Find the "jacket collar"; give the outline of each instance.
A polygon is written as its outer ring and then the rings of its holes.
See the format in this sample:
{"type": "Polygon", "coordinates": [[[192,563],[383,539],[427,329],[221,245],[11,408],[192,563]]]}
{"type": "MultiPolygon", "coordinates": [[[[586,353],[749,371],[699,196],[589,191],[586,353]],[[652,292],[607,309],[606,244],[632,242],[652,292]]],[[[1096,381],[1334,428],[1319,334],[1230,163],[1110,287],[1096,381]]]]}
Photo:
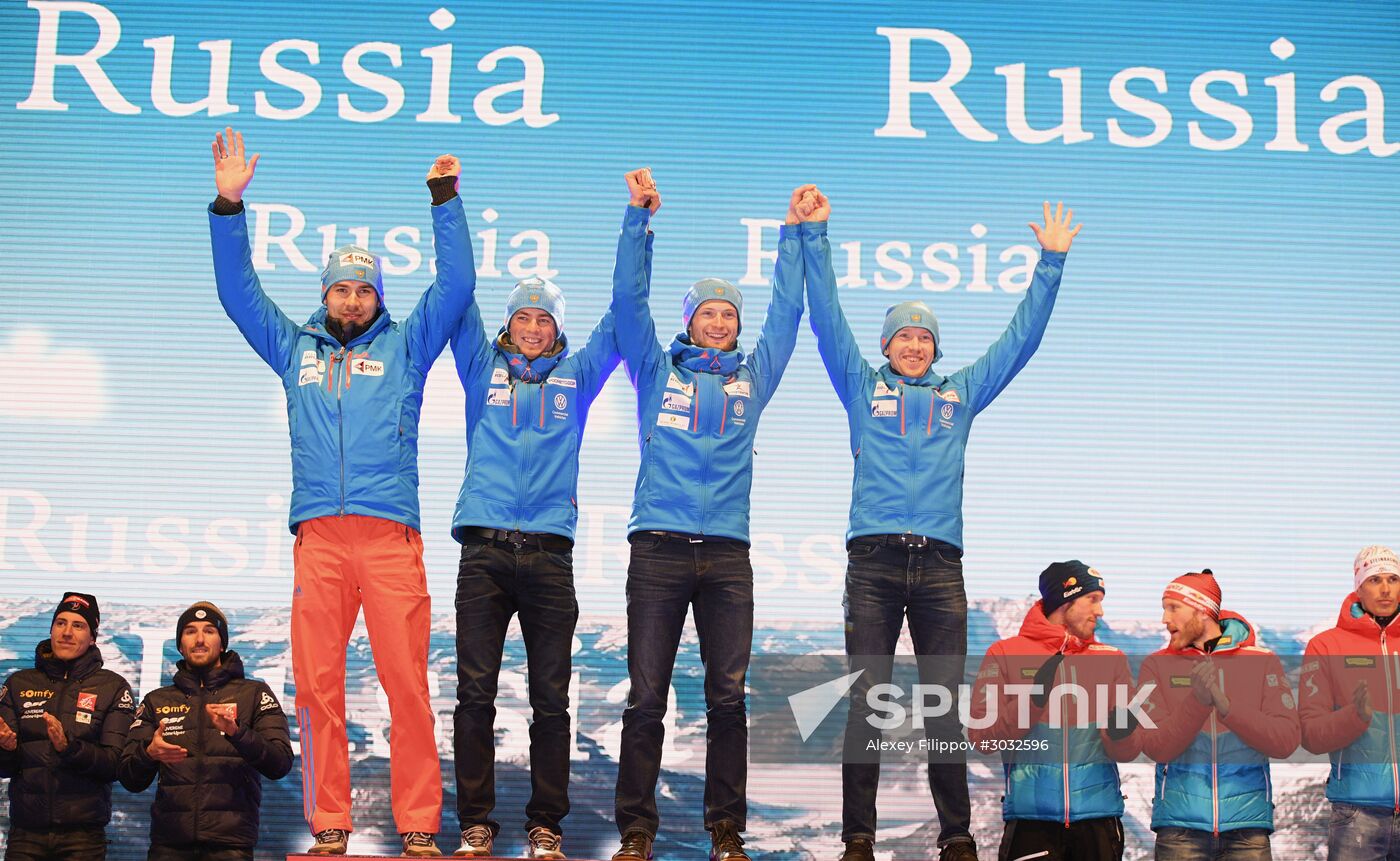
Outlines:
{"type": "Polygon", "coordinates": [[[1031,607],[1024,618],[1017,636],[1031,640],[1049,648],[1053,651],[1074,654],[1082,652],[1097,641],[1092,636],[1087,640],[1083,640],[1069,633],[1064,626],[1052,623],[1047,618],[1043,609],[1043,601],[1037,600],[1031,607]]]}
{"type": "Polygon", "coordinates": [[[184,659],[179,660],[173,682],[176,687],[186,694],[191,694],[203,689],[211,690],[220,688],[232,681],[244,678],[244,669],[239,655],[233,651],[225,651],[222,656],[220,666],[201,671],[191,668],[184,659]]]}
{"type": "MultiPolygon", "coordinates": [[[[326,326],[327,308],[323,305],[316,310],[302,327],[302,331],[330,342],[336,346],[340,346],[339,340],[329,332],[326,326]]],[[[366,330],[355,337],[351,343],[344,346],[350,346],[374,338],[391,324],[388,308],[381,306],[379,313],[366,330]]]]}
{"type": "Polygon", "coordinates": [[[35,658],[35,667],[51,678],[57,680],[86,678],[103,666],[103,658],[95,643],[83,654],[70,661],[64,661],[57,658],[52,651],[51,640],[47,639],[36,645],[35,658]]]}
{"type": "Polygon", "coordinates": [[[1399,633],[1400,629],[1395,623],[1400,617],[1396,617],[1387,628],[1382,629],[1376,619],[1364,611],[1356,591],[1352,591],[1343,602],[1338,617],[1337,627],[1378,642],[1383,631],[1388,632],[1390,627],[1395,627],[1399,633]]]}
{"type": "Polygon", "coordinates": [[[917,378],[902,376],[893,370],[891,363],[888,361],[879,368],[877,372],[880,377],[887,385],[892,387],[899,384],[935,388],[941,388],[947,378],[935,372],[932,367],[923,375],[917,378]]]}
{"type": "Polygon", "coordinates": [[[1215,642],[1208,651],[1191,646],[1181,649],[1166,648],[1161,651],[1166,654],[1183,655],[1224,655],[1246,646],[1256,646],[1256,637],[1254,627],[1245,619],[1234,611],[1222,610],[1219,621],[1222,632],[1221,636],[1215,642]]]}

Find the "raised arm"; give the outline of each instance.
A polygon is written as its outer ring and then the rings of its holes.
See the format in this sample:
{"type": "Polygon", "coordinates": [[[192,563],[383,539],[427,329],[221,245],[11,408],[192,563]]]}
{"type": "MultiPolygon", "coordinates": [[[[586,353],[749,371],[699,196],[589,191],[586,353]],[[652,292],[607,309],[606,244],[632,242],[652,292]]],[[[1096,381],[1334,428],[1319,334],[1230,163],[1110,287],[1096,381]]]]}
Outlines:
{"type": "Polygon", "coordinates": [[[660,198],[648,169],[643,168],[626,174],[630,198],[619,236],[610,311],[614,319],[617,349],[628,367],[628,372],[635,387],[645,368],[653,367],[665,360],[665,354],[657,341],[655,326],[649,306],[651,238],[648,228],[650,216],[660,207],[660,198]]]}
{"type": "Polygon", "coordinates": [[[1032,282],[1006,330],[981,358],[961,372],[967,391],[967,400],[975,414],[988,406],[1026,364],[1038,348],[1052,312],[1067,252],[1083,224],[1070,228],[1073,212],[1058,204],[1053,216],[1047,201],[1043,206],[1045,225],[1029,224],[1042,248],[1041,258],[1035,269],[1032,282]]]}
{"type": "Polygon", "coordinates": [[[209,207],[209,222],[217,293],[224,310],[256,353],[279,375],[290,365],[297,327],[264,292],[253,266],[242,196],[254,173],[260,154],[246,158],[242,134],[228,128],[212,142],[218,198],[209,207]]]}
{"type": "Polygon", "coordinates": [[[757,396],[762,404],[771,399],[782,377],[795,345],[803,309],[803,262],[799,229],[795,207],[802,194],[812,186],[803,186],[794,191],[790,201],[787,218],[780,232],[778,257],[774,267],[773,289],[763,326],[748,365],[760,390],[757,396]]]}
{"type": "Polygon", "coordinates": [[[425,374],[459,326],[464,313],[474,300],[475,272],[472,244],[461,199],[457,192],[461,167],[459,160],[453,155],[442,155],[435,160],[427,176],[427,181],[433,197],[432,213],[437,276],[404,322],[404,328],[411,357],[419,371],[425,374]]]}
{"type": "Polygon", "coordinates": [[[830,211],[830,201],[813,186],[812,193],[799,202],[800,230],[808,301],[810,305],[810,325],[817,340],[818,350],[839,399],[843,405],[862,394],[866,378],[874,372],[863,357],[847,320],[840,306],[827,228],[830,211]]]}

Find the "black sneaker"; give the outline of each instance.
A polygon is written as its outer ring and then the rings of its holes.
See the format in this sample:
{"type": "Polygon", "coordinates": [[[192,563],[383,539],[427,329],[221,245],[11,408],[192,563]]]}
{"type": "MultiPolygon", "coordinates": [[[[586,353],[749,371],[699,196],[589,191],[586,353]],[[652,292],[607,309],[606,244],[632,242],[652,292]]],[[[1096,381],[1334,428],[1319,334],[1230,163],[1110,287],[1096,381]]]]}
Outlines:
{"type": "Polygon", "coordinates": [[[855,838],[845,843],[845,850],[838,861],[874,861],[873,848],[873,841],[866,838],[855,838]]]}
{"type": "Polygon", "coordinates": [[[630,830],[622,836],[619,850],[611,856],[612,861],[651,861],[652,857],[653,835],[641,830],[630,830]]]}
{"type": "Polygon", "coordinates": [[[314,856],[322,856],[345,855],[348,849],[348,840],[349,832],[342,829],[325,829],[314,834],[315,844],[308,849],[306,854],[314,856]]]}
{"type": "Polygon", "coordinates": [[[963,840],[944,845],[939,856],[939,861],[978,861],[974,842],[963,840]]]}
{"type": "Polygon", "coordinates": [[[710,854],[711,861],[752,861],[742,848],[743,840],[739,836],[737,828],[733,822],[724,820],[707,827],[711,834],[712,846],[710,854]]]}

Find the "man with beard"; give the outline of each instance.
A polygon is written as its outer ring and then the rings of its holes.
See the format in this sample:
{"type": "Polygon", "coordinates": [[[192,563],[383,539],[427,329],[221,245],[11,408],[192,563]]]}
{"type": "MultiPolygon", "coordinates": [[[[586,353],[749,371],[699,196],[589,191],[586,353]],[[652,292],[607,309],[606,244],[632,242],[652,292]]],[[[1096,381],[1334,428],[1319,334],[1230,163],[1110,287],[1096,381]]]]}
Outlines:
{"type": "MultiPolygon", "coordinates": [[[[978,360],[946,377],[932,368],[944,353],[937,320],[923,301],[903,302],[886,310],[879,350],[888,361],[876,369],[865,359],[840,305],[827,230],[831,204],[815,187],[797,204],[812,326],[824,366],[847,415],[854,468],[847,543],[848,559],[844,594],[846,652],[864,672],[851,691],[842,777],[844,861],[873,861],[880,764],[863,756],[871,738],[869,688],[885,679],[906,616],[916,655],[954,658],[925,664],[934,672],[921,682],[957,691],[967,647],[967,605],[963,574],[962,500],[966,450],[974,417],[991,404],[1035,354],[1053,310],[1068,249],[1083,225],[1071,227],[1073,212],[1043,204],[1045,225],[1030,225],[1043,250],[1031,283],[1004,333],[978,360]]],[[[965,758],[930,757],[927,780],[941,825],[937,841],[941,861],[976,861],[965,758]]],[[[929,734],[948,739],[960,733],[955,700],[948,714],[931,722],[929,734]]]]}
{"type": "Polygon", "coordinates": [[[1143,751],[1157,763],[1151,826],[1156,833],[1155,856],[1158,861],[1267,861],[1271,856],[1269,836],[1274,827],[1269,758],[1287,758],[1298,747],[1300,731],[1296,705],[1278,657],[1256,643],[1254,628],[1240,615],[1221,609],[1221,590],[1210,569],[1177,577],[1164,590],[1162,620],[1170,638],[1167,646],[1145,659],[1139,674],[1139,687],[1153,686],[1143,708],[1156,727],[1141,729],[1143,751]]]}
{"type": "Polygon", "coordinates": [[[442,786],[427,679],[427,657],[431,619],[422,554],[418,500],[417,431],[426,374],[461,319],[475,281],[471,242],[457,186],[460,163],[451,155],[439,156],[429,171],[437,276],[402,323],[393,322],[385,305],[379,260],[362,247],[344,246],[331,252],[321,278],[321,306],[302,327],[295,324],[265,295],[254,269],[242,199],[259,157],[246,158],[242,136],[228,129],[213,142],[217,196],[208,213],[220,303],[257,354],[279,375],[287,401],[293,477],[290,526],[295,535],[291,641],[307,820],[316,839],[310,855],[345,855],[352,826],[349,758],[345,714],[345,664],[348,639],[363,606],[377,673],[390,705],[390,780],[393,817],[408,857],[440,856],[433,837],[440,825],[442,786]]]}
{"type": "Polygon", "coordinates": [[[628,533],[631,553],[626,584],[629,692],[624,713],[614,817],[622,838],[616,861],[649,860],[659,821],[656,799],[669,687],[686,616],[692,605],[704,668],[707,717],[704,824],[711,836],[711,861],[747,861],[740,835],[746,826],[748,737],[745,688],[753,631],[753,574],[749,552],[749,512],[754,440],[759,417],[777,389],[793,349],[802,312],[801,267],[794,206],[803,188],[793,193],[780,237],[772,298],[752,355],[740,349],[742,297],[735,286],[719,278],[703,278],[688,290],[682,305],[682,331],[663,349],[649,307],[650,218],[661,201],[648,169],[626,174],[630,198],[618,243],[612,303],[618,347],[636,392],[641,457],[628,533]]]}
{"type": "Polygon", "coordinates": [[[66,592],[52,615],[49,639],[37,644],[34,667],[13,673],[0,688],[0,777],[9,777],[10,819],[5,861],[69,861],[76,858],[101,860],[106,857],[105,827],[111,816],[111,784],[116,778],[120,754],[132,717],[134,702],[129,685],[121,676],[103,668],[103,657],[95,645],[100,619],[97,599],[88,593],[66,592]]]}
{"type": "Polygon", "coordinates": [[[259,830],[262,776],[277,781],[291,771],[292,755],[286,718],[272,690],[261,681],[246,678],[239,654],[228,649],[228,624],[224,615],[213,603],[197,602],[182,613],[175,628],[180,655],[172,685],[147,693],[132,724],[118,772],[122,783],[130,792],[143,792],[159,774],[157,793],[151,809],[151,844],[146,861],[253,861],[259,830]]]}
{"type": "Polygon", "coordinates": [[[1400,558],[1388,547],[1376,545],[1363,548],[1354,559],[1354,589],[1343,601],[1336,626],[1316,635],[1307,643],[1299,683],[1299,714],[1302,727],[1302,746],[1313,753],[1328,753],[1332,763],[1325,794],[1332,804],[1328,849],[1330,861],[1383,861],[1400,858],[1400,780],[1393,737],[1395,714],[1400,711],[1396,698],[1399,681],[1395,673],[1392,624],[1400,613],[1400,558]]]}
{"type": "Polygon", "coordinates": [[[477,303],[472,300],[451,343],[458,373],[466,394],[467,466],[453,521],[453,536],[462,544],[456,591],[457,706],[454,715],[454,758],[461,843],[454,856],[490,856],[499,825],[492,817],[495,801],[495,702],[505,640],[511,618],[518,615],[528,666],[531,795],[526,805],[527,858],[563,858],[561,822],[569,810],[568,783],[573,738],[569,710],[573,639],[579,609],[573,583],[573,542],[577,518],[579,455],[589,408],[618,363],[611,312],[603,316],[580,350],[571,352],[564,331],[565,300],[559,288],[547,279],[531,278],[519,282],[506,298],[505,324],[489,338],[477,303]]]}
{"type": "Polygon", "coordinates": [[[984,659],[971,697],[969,741],[983,750],[1001,750],[1006,779],[1002,805],[1005,824],[999,858],[1037,858],[1046,861],[1117,861],[1124,853],[1122,818],[1124,808],[1117,763],[1130,761],[1140,753],[1135,721],[1126,709],[1133,678],[1125,655],[1118,649],[1094,641],[1097,620],[1103,616],[1104,582],[1098,571],[1078,560],[1050,564],[1039,577],[1040,600],[1030,607],[1017,636],[993,643],[984,659]],[[1018,698],[1007,691],[1028,681],[1035,685],[1026,722],[1021,722],[1018,698]],[[994,722],[979,729],[991,706],[990,691],[996,691],[994,722]],[[1107,727],[1094,723],[1100,713],[1111,716],[1107,727]],[[1051,694],[1060,685],[1068,686],[1069,695],[1051,694]]]}

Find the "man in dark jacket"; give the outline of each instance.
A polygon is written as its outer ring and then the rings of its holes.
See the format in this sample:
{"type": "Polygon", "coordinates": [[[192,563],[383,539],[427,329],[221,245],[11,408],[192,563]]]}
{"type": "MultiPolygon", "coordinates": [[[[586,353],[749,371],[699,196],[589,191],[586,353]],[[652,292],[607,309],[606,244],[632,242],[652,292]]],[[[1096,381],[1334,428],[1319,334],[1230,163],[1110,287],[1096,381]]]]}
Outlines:
{"type": "Polygon", "coordinates": [[[121,757],[119,776],[125,788],[141,793],[159,773],[158,791],[152,807],[150,861],[252,861],[258,836],[262,775],[276,781],[290,772],[292,758],[287,721],[278,701],[266,683],[245,677],[238,653],[227,650],[228,630],[225,615],[212,603],[198,602],[181,614],[176,631],[181,656],[172,685],[154,690],[143,699],[121,757]]]}
{"type": "Polygon", "coordinates": [[[119,755],[131,721],[134,702],[128,683],[120,676],[102,668],[103,657],[95,645],[100,616],[97,600],[91,594],[66,593],[52,616],[50,638],[37,645],[34,668],[15,672],[0,688],[0,776],[9,777],[10,823],[5,861],[84,858],[100,861],[106,857],[105,827],[111,816],[111,782],[116,778],[119,755]]]}

